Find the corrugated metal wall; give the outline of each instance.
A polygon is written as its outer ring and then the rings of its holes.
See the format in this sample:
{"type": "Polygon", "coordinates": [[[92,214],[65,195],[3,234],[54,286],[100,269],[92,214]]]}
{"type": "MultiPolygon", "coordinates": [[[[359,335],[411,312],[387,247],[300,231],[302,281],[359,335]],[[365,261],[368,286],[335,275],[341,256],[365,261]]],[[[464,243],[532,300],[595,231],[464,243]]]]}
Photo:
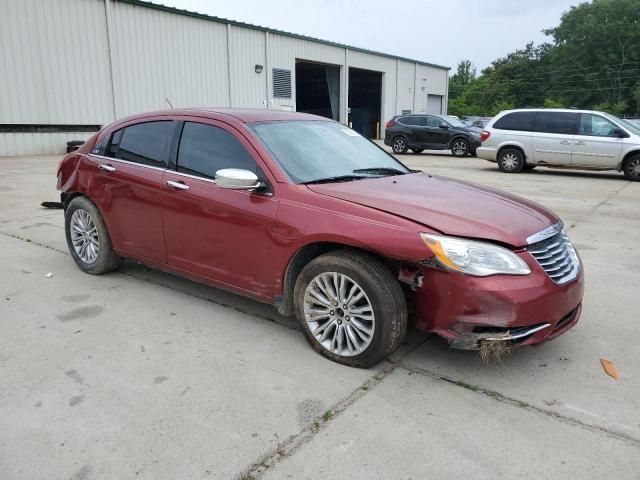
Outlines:
{"type": "MultiPolygon", "coordinates": [[[[417,63],[267,31],[169,12],[116,0],[1,0],[0,26],[0,124],[103,125],[126,115],[169,107],[166,98],[176,107],[191,106],[222,106],[268,108],[295,110],[295,66],[297,59],[337,65],[341,68],[341,121],[346,122],[348,66],[382,72],[382,122],[403,110],[426,111],[428,94],[447,95],[448,71],[417,63]],[[292,99],[272,98],[271,68],[284,68],[292,71],[292,99]],[[263,65],[263,71],[256,74],[255,65],[263,65]]],[[[0,133],[0,156],[64,152],[66,140],[85,139],[89,134],[59,133],[0,133]]]]}

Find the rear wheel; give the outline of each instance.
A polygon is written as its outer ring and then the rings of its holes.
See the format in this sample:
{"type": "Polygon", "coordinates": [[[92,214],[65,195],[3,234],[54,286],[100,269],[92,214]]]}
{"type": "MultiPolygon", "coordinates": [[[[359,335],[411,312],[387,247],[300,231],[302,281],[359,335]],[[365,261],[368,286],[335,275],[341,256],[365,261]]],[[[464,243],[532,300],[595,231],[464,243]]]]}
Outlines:
{"type": "Polygon", "coordinates": [[[413,153],[418,154],[422,153],[425,150],[420,148],[415,148],[410,150],[414,151],[413,152],[413,153]]]}
{"type": "Polygon", "coordinates": [[[464,139],[456,139],[452,144],[451,149],[453,156],[458,157],[462,157],[466,156],[469,152],[469,143],[464,139]]]}
{"type": "Polygon", "coordinates": [[[398,136],[392,139],[392,149],[394,153],[399,154],[403,154],[407,152],[408,148],[408,144],[407,139],[401,136],[398,136]]]}
{"type": "Polygon", "coordinates": [[[65,230],[68,247],[72,257],[80,269],[87,273],[94,274],[102,274],[117,269],[124,260],[114,252],[108,231],[100,213],[95,205],[86,197],[80,196],[72,199],[65,212],[65,230]]]}
{"type": "Polygon", "coordinates": [[[634,181],[640,181],[640,155],[636,155],[627,159],[624,164],[623,169],[625,177],[629,180],[634,181]]]}
{"type": "Polygon", "coordinates": [[[406,332],[407,322],[407,307],[402,290],[397,280],[385,266],[372,256],[362,253],[342,250],[328,253],[314,259],[304,267],[296,282],[294,294],[296,312],[306,338],[315,351],[334,361],[350,366],[367,368],[381,361],[399,346],[406,332]]]}
{"type": "Polygon", "coordinates": [[[500,153],[498,157],[498,165],[501,171],[508,173],[516,173],[521,172],[525,164],[524,156],[520,150],[513,148],[504,148],[500,153]]]}

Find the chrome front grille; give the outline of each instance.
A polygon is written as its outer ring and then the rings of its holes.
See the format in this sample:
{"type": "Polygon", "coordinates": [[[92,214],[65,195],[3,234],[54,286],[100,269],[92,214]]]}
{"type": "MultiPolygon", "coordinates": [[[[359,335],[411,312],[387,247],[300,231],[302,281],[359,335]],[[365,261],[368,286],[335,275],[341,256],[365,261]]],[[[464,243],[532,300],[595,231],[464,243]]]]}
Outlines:
{"type": "Polygon", "coordinates": [[[580,270],[580,264],[576,253],[568,237],[564,232],[560,232],[552,237],[528,246],[527,249],[536,260],[551,279],[558,284],[564,284],[576,278],[580,270]]]}

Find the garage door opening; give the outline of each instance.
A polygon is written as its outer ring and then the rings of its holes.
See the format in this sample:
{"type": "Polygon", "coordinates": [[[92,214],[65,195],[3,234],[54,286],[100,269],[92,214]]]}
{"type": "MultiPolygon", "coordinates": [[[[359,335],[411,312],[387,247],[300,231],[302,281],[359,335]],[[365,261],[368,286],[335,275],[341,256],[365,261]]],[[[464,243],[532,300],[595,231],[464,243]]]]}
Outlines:
{"type": "Polygon", "coordinates": [[[381,97],[382,91],[382,73],[373,71],[354,68],[349,68],[348,104],[350,111],[349,120],[353,129],[357,131],[367,138],[380,138],[381,97]]]}
{"type": "Polygon", "coordinates": [[[336,66],[302,61],[298,60],[296,64],[295,78],[296,90],[296,111],[313,114],[336,120],[339,120],[339,116],[340,100],[339,96],[340,86],[340,67],[336,66]]]}

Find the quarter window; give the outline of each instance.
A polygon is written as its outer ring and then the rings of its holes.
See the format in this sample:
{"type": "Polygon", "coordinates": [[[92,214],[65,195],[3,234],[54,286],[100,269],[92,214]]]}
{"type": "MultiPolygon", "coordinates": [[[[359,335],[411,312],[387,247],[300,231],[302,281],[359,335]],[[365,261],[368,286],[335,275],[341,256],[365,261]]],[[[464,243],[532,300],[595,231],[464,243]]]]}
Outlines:
{"type": "Polygon", "coordinates": [[[534,123],[534,131],[536,132],[572,135],[576,132],[576,125],[578,117],[578,113],[564,112],[551,112],[539,111],[536,115],[534,123]]]}
{"type": "Polygon", "coordinates": [[[121,129],[115,132],[114,132],[108,145],[104,155],[108,157],[115,158],[121,137],[122,137],[123,130],[121,129]]]}
{"type": "Polygon", "coordinates": [[[618,137],[614,132],[617,127],[610,121],[598,115],[590,114],[582,114],[580,120],[578,128],[578,135],[596,136],[603,137],[618,137]]]}
{"type": "MultiPolygon", "coordinates": [[[[125,128],[117,149],[116,158],[140,164],[160,167],[167,165],[169,157],[171,144],[175,126],[174,122],[170,121],[159,121],[136,124],[125,128]]],[[[115,139],[115,134],[112,140],[112,145],[115,139]]]]}
{"type": "Polygon", "coordinates": [[[179,147],[177,171],[184,173],[207,178],[215,178],[216,171],[226,168],[235,168],[249,170],[261,177],[254,159],[240,142],[230,132],[215,126],[190,122],[185,122],[179,147]]]}
{"type": "Polygon", "coordinates": [[[425,117],[419,116],[408,116],[406,117],[402,117],[400,120],[401,123],[408,126],[425,126],[426,122],[425,117]]]}
{"type": "Polygon", "coordinates": [[[493,128],[497,129],[515,131],[532,131],[535,112],[514,112],[505,115],[494,123],[493,128]]]}

